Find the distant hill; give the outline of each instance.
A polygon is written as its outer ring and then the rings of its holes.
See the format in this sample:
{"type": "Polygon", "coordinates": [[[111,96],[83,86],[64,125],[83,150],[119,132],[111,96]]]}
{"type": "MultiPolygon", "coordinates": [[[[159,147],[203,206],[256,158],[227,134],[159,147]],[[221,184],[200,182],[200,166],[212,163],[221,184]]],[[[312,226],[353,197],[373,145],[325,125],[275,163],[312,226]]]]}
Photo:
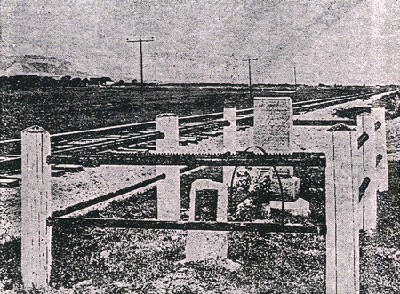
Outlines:
{"type": "Polygon", "coordinates": [[[53,57],[48,57],[37,55],[24,55],[22,56],[0,56],[0,76],[27,75],[52,76],[62,76],[66,75],[77,76],[85,76],[88,74],[75,70],[70,62],[60,59],[53,57]]]}

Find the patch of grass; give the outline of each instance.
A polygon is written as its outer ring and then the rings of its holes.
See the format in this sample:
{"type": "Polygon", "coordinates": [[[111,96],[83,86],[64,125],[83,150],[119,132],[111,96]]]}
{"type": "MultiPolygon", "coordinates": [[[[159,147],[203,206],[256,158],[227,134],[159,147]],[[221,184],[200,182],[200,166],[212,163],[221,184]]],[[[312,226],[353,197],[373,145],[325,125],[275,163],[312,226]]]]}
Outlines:
{"type": "Polygon", "coordinates": [[[376,232],[363,234],[360,236],[361,250],[361,293],[385,293],[383,294],[396,293],[400,287],[400,204],[399,181],[399,166],[400,162],[389,162],[389,192],[384,192],[378,193],[378,227],[376,232]]]}

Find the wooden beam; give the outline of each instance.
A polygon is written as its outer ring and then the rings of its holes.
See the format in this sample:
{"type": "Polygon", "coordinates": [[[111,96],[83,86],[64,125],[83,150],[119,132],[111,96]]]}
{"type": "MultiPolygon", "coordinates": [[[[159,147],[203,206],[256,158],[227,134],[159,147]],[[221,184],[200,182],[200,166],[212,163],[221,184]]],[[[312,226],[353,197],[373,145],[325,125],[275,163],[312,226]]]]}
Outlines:
{"type": "Polygon", "coordinates": [[[126,154],[116,154],[108,153],[96,155],[76,155],[64,156],[56,155],[48,158],[48,162],[52,164],[79,164],[85,166],[102,165],[100,164],[113,165],[176,165],[199,166],[288,166],[292,165],[301,166],[320,166],[324,167],[326,163],[324,153],[305,153],[305,152],[286,154],[269,154],[265,155],[242,152],[237,152],[237,154],[224,153],[218,154],[152,154],[148,153],[126,154]]]}
{"type": "Polygon", "coordinates": [[[52,212],[52,217],[60,217],[89,207],[111,199],[116,197],[133,191],[142,187],[145,187],[160,180],[165,179],[165,174],[161,174],[154,177],[140,182],[131,186],[120,189],[116,191],[82,202],[76,204],[60,210],[52,212]]]}
{"type": "Polygon", "coordinates": [[[284,226],[279,224],[252,222],[241,222],[191,221],[162,221],[154,219],[137,219],[115,218],[81,218],[83,217],[73,218],[54,217],[48,219],[48,225],[51,226],[57,225],[62,226],[96,227],[127,228],[154,229],[175,230],[196,230],[219,231],[246,231],[264,233],[302,233],[319,234],[324,235],[326,230],[324,225],[298,225],[288,224],[284,226]]]}

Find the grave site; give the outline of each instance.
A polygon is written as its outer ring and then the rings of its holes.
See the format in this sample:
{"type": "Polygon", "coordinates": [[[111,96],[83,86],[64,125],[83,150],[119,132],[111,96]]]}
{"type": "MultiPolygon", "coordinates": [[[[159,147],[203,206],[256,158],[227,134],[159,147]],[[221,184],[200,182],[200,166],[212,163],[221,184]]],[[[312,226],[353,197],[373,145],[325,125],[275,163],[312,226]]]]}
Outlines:
{"type": "Polygon", "coordinates": [[[341,109],[333,105],[305,113],[293,114],[292,98],[288,97],[254,97],[253,109],[245,111],[226,106],[221,117],[212,121],[213,130],[203,130],[201,135],[182,134],[180,117],[172,113],[158,115],[151,135],[154,140],[150,150],[122,147],[101,150],[73,149],[68,153],[54,153],[51,134],[39,126],[33,126],[21,131],[21,218],[12,229],[21,234],[20,256],[11,258],[8,273],[2,273],[10,282],[3,289],[10,292],[20,289],[34,293],[340,293],[392,293],[397,280],[383,277],[387,283],[376,284],[381,269],[395,274],[399,267],[399,249],[379,247],[384,238],[397,238],[391,229],[399,220],[387,218],[397,206],[397,177],[394,173],[396,150],[386,142],[395,139],[400,124],[396,119],[388,120],[384,93],[362,100],[351,101],[341,105],[341,109]],[[361,105],[365,108],[351,118],[336,115],[340,110],[361,105]],[[104,183],[114,188],[112,192],[103,193],[104,183]]]}

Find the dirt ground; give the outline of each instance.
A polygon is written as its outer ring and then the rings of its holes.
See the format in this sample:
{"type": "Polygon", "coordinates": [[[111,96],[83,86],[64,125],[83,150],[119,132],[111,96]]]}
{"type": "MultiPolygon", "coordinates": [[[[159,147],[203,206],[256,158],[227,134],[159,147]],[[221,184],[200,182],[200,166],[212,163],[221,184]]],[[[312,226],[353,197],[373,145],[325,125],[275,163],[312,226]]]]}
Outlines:
{"type": "MultiPolygon", "coordinates": [[[[178,263],[184,258],[184,245],[186,233],[175,231],[152,231],[117,229],[66,229],[55,233],[55,245],[56,255],[54,266],[54,293],[324,293],[324,253],[325,247],[323,237],[312,235],[295,235],[273,234],[266,236],[232,233],[229,239],[229,257],[241,265],[237,271],[226,265],[216,262],[178,263]]],[[[398,179],[398,170],[400,155],[400,118],[387,121],[387,135],[390,166],[390,192],[378,194],[379,208],[379,228],[375,234],[362,236],[361,261],[361,293],[394,293],[399,288],[400,258],[400,219],[398,179]]],[[[149,167],[113,166],[102,166],[97,168],[86,168],[83,172],[67,174],[61,177],[53,179],[54,210],[77,202],[111,192],[140,181],[155,174],[154,168],[149,167]]],[[[18,293],[21,286],[19,267],[19,234],[20,213],[19,188],[1,189],[0,190],[0,257],[4,261],[0,266],[0,290],[4,293],[18,293]]],[[[295,149],[305,150],[305,142],[309,145],[321,146],[318,142],[319,134],[326,131],[324,127],[317,129],[313,127],[294,127],[295,149]]],[[[203,144],[185,147],[187,152],[201,147],[204,153],[217,150],[222,138],[212,138],[203,144]]],[[[248,129],[240,135],[239,142],[243,149],[251,143],[252,130],[248,129]]]]}

